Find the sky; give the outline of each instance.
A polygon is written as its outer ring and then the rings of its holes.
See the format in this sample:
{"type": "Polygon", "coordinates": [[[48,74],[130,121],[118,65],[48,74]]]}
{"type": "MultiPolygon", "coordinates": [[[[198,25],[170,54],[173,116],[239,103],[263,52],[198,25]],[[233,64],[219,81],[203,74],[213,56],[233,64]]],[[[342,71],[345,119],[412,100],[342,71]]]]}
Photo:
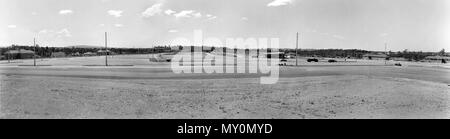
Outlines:
{"type": "Polygon", "coordinates": [[[427,51],[436,52],[442,49],[450,50],[450,0],[444,0],[0,0],[0,46],[8,46],[13,44],[32,45],[34,37],[40,46],[59,47],[78,45],[104,45],[104,32],[108,32],[109,46],[114,47],[143,48],[158,45],[176,45],[171,42],[178,37],[193,39],[194,30],[201,30],[204,38],[215,37],[224,41],[228,38],[279,38],[281,48],[295,48],[296,40],[296,33],[300,32],[300,40],[299,47],[305,49],[325,49],[329,48],[348,49],[358,49],[383,51],[386,42],[390,51],[402,51],[406,49],[413,51],[427,51]]]}

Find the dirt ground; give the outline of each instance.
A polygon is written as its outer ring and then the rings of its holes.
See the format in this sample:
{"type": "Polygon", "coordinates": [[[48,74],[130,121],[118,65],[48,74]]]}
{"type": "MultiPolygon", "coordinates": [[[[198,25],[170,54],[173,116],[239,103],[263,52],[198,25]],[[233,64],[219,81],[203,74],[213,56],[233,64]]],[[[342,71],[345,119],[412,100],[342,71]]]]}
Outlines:
{"type": "MultiPolygon", "coordinates": [[[[10,64],[0,61],[0,118],[184,118],[231,118],[279,118],[283,119],[298,118],[323,118],[327,119],[354,118],[450,118],[450,69],[444,67],[428,66],[410,66],[398,67],[368,64],[359,65],[355,64],[342,66],[336,65],[318,66],[313,65],[296,67],[281,67],[279,83],[271,85],[263,85],[259,83],[260,75],[244,74],[173,74],[168,64],[154,63],[147,64],[146,55],[130,59],[136,67],[85,67],[67,62],[47,60],[49,64],[58,66],[39,67],[17,66],[21,64],[29,64],[30,60],[10,64]]],[[[98,64],[86,58],[73,58],[72,61],[77,61],[81,64],[87,61],[98,64]]],[[[124,63],[131,63],[123,58],[124,63]]]]}

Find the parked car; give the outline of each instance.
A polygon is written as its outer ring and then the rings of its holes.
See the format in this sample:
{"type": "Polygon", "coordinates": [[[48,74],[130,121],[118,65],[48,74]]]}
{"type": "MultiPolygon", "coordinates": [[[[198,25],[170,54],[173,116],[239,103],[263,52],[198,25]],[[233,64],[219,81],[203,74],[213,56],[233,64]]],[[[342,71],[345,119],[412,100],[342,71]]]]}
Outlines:
{"type": "Polygon", "coordinates": [[[319,62],[319,60],[315,58],[311,58],[306,60],[308,61],[306,62],[319,62]]]}
{"type": "Polygon", "coordinates": [[[338,61],[337,60],[331,59],[327,61],[330,63],[334,63],[338,61]]]}
{"type": "Polygon", "coordinates": [[[402,66],[402,64],[400,63],[395,63],[395,66],[402,66]]]}

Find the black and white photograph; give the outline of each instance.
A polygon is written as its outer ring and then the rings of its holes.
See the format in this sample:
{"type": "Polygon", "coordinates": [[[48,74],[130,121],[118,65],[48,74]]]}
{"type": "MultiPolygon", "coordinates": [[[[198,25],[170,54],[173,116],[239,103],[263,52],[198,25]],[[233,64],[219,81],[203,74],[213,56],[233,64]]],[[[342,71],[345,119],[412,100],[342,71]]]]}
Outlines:
{"type": "MultiPolygon", "coordinates": [[[[0,119],[201,119],[380,119],[450,119],[450,28],[450,0],[444,0],[0,0],[0,119]]],[[[279,126],[268,124],[244,123],[248,128],[250,124],[265,133],[276,131],[279,126]]],[[[215,130],[231,132],[233,125],[219,127],[197,127],[206,135],[215,130]]],[[[173,126],[173,133],[192,133],[190,123],[173,126]]]]}

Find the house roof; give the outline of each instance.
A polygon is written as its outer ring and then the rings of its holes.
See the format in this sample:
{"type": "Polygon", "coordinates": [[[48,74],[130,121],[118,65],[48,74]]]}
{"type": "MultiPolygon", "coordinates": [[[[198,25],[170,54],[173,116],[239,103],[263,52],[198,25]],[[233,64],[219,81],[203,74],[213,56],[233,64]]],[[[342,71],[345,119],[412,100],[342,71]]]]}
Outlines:
{"type": "Polygon", "coordinates": [[[435,59],[440,60],[445,59],[446,60],[450,60],[450,57],[444,56],[428,56],[424,59],[435,59]]]}
{"type": "Polygon", "coordinates": [[[110,50],[98,50],[100,51],[96,51],[99,53],[110,52],[110,50]]]}
{"type": "Polygon", "coordinates": [[[21,49],[19,50],[10,50],[5,53],[10,54],[19,54],[17,53],[26,54],[34,54],[34,52],[29,50],[21,49]]]}
{"type": "Polygon", "coordinates": [[[362,56],[367,57],[380,57],[384,58],[389,57],[387,55],[383,54],[366,54],[362,56]]]}

